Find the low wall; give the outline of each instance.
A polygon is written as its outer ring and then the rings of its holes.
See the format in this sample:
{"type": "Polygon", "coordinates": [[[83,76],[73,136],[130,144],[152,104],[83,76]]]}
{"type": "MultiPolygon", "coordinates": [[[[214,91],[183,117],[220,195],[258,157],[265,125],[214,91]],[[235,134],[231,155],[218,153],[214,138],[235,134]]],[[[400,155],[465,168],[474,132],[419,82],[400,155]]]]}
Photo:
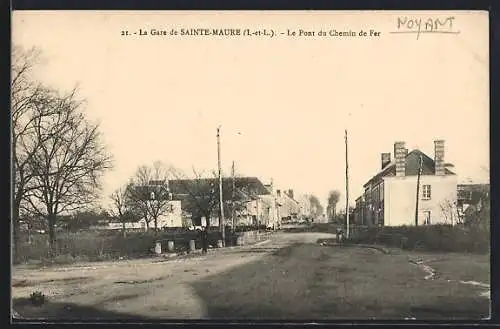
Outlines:
{"type": "Polygon", "coordinates": [[[247,245],[249,245],[257,243],[261,241],[263,241],[269,238],[272,233],[271,232],[261,231],[263,232],[255,231],[247,231],[245,232],[241,232],[236,234],[235,237],[235,241],[237,238],[238,242],[234,244],[247,245]]]}

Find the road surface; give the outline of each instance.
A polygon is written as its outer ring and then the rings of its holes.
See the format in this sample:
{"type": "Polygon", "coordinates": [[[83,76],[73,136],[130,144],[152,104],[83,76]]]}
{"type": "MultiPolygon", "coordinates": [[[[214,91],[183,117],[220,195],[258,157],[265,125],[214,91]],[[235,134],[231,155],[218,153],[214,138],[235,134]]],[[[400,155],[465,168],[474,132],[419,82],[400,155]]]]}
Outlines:
{"type": "Polygon", "coordinates": [[[426,273],[420,268],[410,263],[408,253],[396,252],[388,255],[374,249],[365,248],[320,246],[316,240],[333,236],[322,233],[277,233],[268,241],[252,246],[238,247],[212,251],[208,255],[173,259],[148,259],[88,264],[35,270],[20,266],[13,270],[13,288],[14,308],[22,316],[29,318],[83,319],[217,319],[223,318],[244,319],[289,319],[306,320],[337,319],[392,319],[415,318],[419,319],[454,318],[480,319],[489,316],[489,299],[480,296],[480,287],[462,285],[445,278],[426,280],[426,273]],[[32,306],[26,299],[32,291],[40,291],[48,296],[48,302],[42,307],[32,306]]]}

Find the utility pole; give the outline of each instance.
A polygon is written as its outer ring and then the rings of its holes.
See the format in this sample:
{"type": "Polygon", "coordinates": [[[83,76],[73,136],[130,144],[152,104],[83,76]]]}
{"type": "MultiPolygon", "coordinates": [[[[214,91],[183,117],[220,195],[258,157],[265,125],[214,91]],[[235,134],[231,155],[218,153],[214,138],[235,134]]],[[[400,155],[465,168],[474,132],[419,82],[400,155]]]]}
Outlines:
{"type": "Polygon", "coordinates": [[[221,156],[220,135],[220,125],[217,129],[217,135],[218,157],[218,165],[219,187],[219,196],[220,210],[219,229],[221,233],[223,246],[225,246],[225,234],[224,215],[223,198],[222,181],[221,160],[221,156]]]}
{"type": "Polygon", "coordinates": [[[348,170],[348,139],[347,130],[345,130],[345,150],[346,160],[345,158],[346,164],[346,223],[347,227],[346,238],[349,238],[350,234],[349,225],[350,227],[349,218],[349,191],[348,170]]]}
{"type": "Polygon", "coordinates": [[[419,206],[419,202],[420,184],[420,179],[422,171],[423,161],[423,160],[422,156],[420,156],[418,173],[417,176],[416,198],[415,218],[415,226],[418,226],[418,220],[419,206]]]}
{"type": "Polygon", "coordinates": [[[232,198],[231,207],[232,225],[233,233],[235,230],[235,163],[233,160],[232,165],[232,198]]]}

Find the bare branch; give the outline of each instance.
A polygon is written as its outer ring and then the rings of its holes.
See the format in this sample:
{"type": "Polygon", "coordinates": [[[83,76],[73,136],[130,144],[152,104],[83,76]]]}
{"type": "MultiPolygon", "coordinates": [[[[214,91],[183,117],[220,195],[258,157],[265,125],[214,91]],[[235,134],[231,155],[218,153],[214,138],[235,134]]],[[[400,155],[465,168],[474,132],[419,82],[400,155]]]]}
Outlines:
{"type": "Polygon", "coordinates": [[[142,214],[149,228],[149,223],[154,222],[155,229],[158,229],[158,221],[160,217],[171,211],[170,202],[170,197],[168,189],[168,182],[170,170],[163,163],[156,161],[151,167],[145,166],[140,166],[137,170],[128,187],[128,198],[142,214]]]}
{"type": "Polygon", "coordinates": [[[36,146],[25,163],[31,174],[36,191],[29,196],[31,206],[37,204],[37,212],[41,212],[40,204],[44,206],[44,216],[54,216],[62,212],[79,209],[93,202],[96,197],[100,187],[100,179],[103,173],[112,167],[112,161],[101,142],[97,126],[88,122],[80,111],[81,101],[75,99],[75,90],[66,95],[59,95],[54,92],[50,92],[35,112],[37,115],[36,124],[32,130],[31,138],[36,142],[36,146]]]}

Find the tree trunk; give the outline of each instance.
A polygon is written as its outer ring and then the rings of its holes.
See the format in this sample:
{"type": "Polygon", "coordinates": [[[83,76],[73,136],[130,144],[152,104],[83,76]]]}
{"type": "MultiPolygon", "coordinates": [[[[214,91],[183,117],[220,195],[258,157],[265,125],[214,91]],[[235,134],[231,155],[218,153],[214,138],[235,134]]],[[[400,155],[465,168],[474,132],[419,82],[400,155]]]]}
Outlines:
{"type": "Polygon", "coordinates": [[[123,236],[125,239],[126,235],[126,228],[125,221],[123,221],[122,224],[122,230],[123,236]]]}
{"type": "Polygon", "coordinates": [[[333,217],[333,221],[335,221],[336,217],[336,206],[334,206],[332,207],[333,217]]]}
{"type": "Polygon", "coordinates": [[[14,264],[18,264],[20,261],[21,256],[20,254],[21,240],[20,231],[19,211],[19,207],[18,205],[14,205],[12,221],[13,227],[13,241],[14,245],[13,256],[13,260],[14,264]]]}
{"type": "Polygon", "coordinates": [[[55,257],[56,247],[56,238],[55,229],[56,215],[53,214],[49,214],[48,217],[49,238],[49,240],[50,255],[55,257]]]}
{"type": "Polygon", "coordinates": [[[210,217],[211,215],[209,214],[207,215],[205,215],[206,221],[206,228],[208,229],[210,226],[210,217]]]}
{"type": "Polygon", "coordinates": [[[158,219],[156,218],[154,218],[154,225],[155,231],[158,231],[158,219]]]}

